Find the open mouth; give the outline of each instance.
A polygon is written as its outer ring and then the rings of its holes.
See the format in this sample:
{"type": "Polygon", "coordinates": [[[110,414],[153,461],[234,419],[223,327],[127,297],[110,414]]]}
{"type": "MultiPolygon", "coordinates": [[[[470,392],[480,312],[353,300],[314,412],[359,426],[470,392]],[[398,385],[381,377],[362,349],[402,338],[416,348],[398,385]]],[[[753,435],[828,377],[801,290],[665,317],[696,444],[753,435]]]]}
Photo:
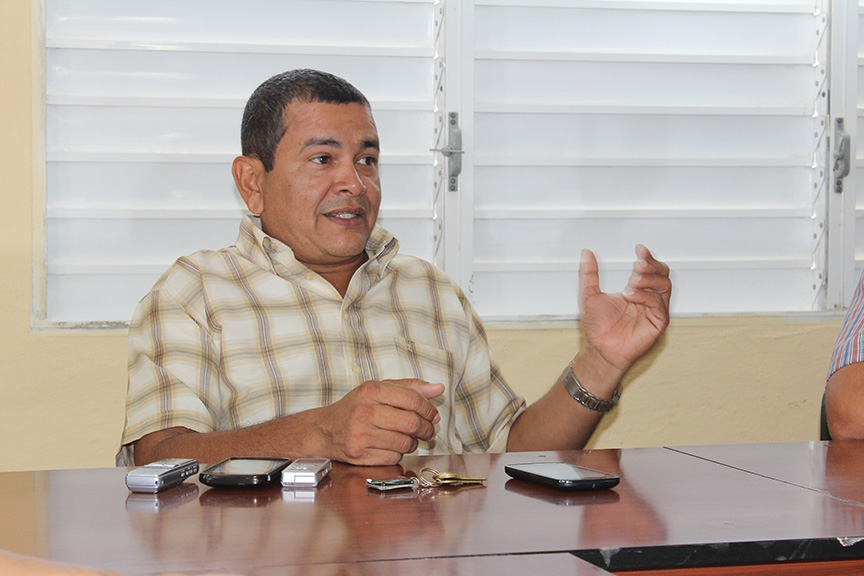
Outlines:
{"type": "Polygon", "coordinates": [[[324,216],[331,218],[344,219],[346,220],[360,217],[362,214],[355,212],[336,212],[332,213],[329,213],[324,216]]]}
{"type": "Polygon", "coordinates": [[[361,221],[365,213],[362,209],[356,209],[352,210],[339,210],[323,214],[325,217],[334,222],[349,224],[356,223],[361,221]]]}

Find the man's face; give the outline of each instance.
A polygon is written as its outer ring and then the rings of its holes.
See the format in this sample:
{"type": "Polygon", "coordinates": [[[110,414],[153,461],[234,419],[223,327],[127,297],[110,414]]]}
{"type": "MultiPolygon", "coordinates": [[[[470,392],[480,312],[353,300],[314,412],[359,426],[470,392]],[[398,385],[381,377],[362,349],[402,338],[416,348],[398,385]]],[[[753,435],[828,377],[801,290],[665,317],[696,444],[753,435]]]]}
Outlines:
{"type": "Polygon", "coordinates": [[[282,117],[287,130],[276,150],[273,170],[260,176],[259,183],[262,192],[260,209],[263,231],[292,248],[297,259],[314,269],[318,266],[334,266],[365,261],[365,245],[376,223],[381,197],[378,171],[379,143],[377,131],[370,109],[360,103],[340,104],[295,102],[286,107],[282,117]]]}

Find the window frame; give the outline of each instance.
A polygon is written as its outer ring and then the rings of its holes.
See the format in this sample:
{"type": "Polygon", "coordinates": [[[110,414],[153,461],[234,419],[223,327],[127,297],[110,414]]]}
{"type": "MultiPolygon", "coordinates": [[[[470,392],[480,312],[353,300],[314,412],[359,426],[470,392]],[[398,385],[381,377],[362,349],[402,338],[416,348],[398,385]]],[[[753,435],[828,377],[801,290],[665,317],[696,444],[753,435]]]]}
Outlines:
{"type": "MultiPolygon", "coordinates": [[[[475,72],[474,59],[449,60],[439,69],[452,91],[441,103],[441,110],[456,110],[460,115],[463,132],[466,164],[460,179],[461,191],[457,199],[445,195],[441,206],[435,208],[442,242],[435,250],[434,260],[471,294],[473,281],[474,218],[465,216],[474,212],[474,100],[473,77],[475,72]]],[[[34,329],[86,330],[126,328],[128,321],[57,322],[46,318],[47,287],[46,154],[46,75],[45,0],[32,0],[34,31],[34,93],[39,100],[34,107],[34,123],[38,137],[34,139],[34,187],[43,193],[34,195],[33,226],[33,273],[32,324],[34,329]]],[[[856,217],[863,218],[864,211],[856,208],[856,168],[863,160],[856,160],[844,185],[846,192],[842,195],[831,195],[828,200],[827,232],[826,301],[824,310],[784,312],[788,316],[817,316],[826,311],[841,309],[847,305],[857,282],[864,259],[854,262],[856,217]]],[[[833,111],[843,110],[846,118],[857,118],[855,81],[861,58],[851,56],[857,35],[861,11],[835,3],[831,13],[831,107],[833,111]],[[836,73],[842,67],[843,75],[836,73]]],[[[474,11],[460,11],[458,2],[445,2],[443,6],[446,24],[437,32],[444,40],[444,54],[458,48],[464,54],[472,39],[465,36],[464,30],[474,24],[474,11]]],[[[574,320],[569,314],[555,318],[530,318],[529,321],[574,320]]],[[[857,144],[857,123],[847,129],[857,144]]],[[[510,319],[492,318],[488,321],[499,323],[510,319]]],[[[832,191],[836,183],[832,172],[830,183],[832,191]]],[[[562,3],[551,1],[545,4],[557,5],[562,3]]],[[[724,317],[730,313],[710,314],[724,317]]],[[[481,0],[470,5],[485,4],[481,0]]],[[[493,3],[508,4],[508,0],[493,3]]]]}

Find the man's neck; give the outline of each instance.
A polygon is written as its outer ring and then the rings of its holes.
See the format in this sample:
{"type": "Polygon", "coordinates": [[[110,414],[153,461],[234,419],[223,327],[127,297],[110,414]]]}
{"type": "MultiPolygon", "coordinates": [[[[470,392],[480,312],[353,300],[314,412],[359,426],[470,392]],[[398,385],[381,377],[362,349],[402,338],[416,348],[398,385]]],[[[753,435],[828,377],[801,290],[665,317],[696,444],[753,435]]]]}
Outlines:
{"type": "Polygon", "coordinates": [[[304,263],[307,267],[321,276],[335,287],[341,296],[344,297],[355,272],[369,259],[365,251],[354,259],[349,261],[333,265],[325,265],[304,263]]]}

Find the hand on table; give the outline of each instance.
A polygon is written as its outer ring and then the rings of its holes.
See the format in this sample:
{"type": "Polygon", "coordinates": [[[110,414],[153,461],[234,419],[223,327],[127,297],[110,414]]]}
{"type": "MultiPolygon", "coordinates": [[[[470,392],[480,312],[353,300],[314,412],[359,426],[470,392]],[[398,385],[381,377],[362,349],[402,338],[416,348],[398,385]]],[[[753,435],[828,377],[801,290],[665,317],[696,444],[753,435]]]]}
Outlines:
{"type": "Polygon", "coordinates": [[[366,381],[329,407],[315,410],[317,419],[315,427],[319,434],[323,452],[331,459],[362,465],[390,465],[398,463],[403,455],[416,450],[419,440],[432,440],[436,434],[434,426],[440,419],[437,409],[429,400],[443,394],[444,384],[432,384],[416,379],[366,381]]]}

